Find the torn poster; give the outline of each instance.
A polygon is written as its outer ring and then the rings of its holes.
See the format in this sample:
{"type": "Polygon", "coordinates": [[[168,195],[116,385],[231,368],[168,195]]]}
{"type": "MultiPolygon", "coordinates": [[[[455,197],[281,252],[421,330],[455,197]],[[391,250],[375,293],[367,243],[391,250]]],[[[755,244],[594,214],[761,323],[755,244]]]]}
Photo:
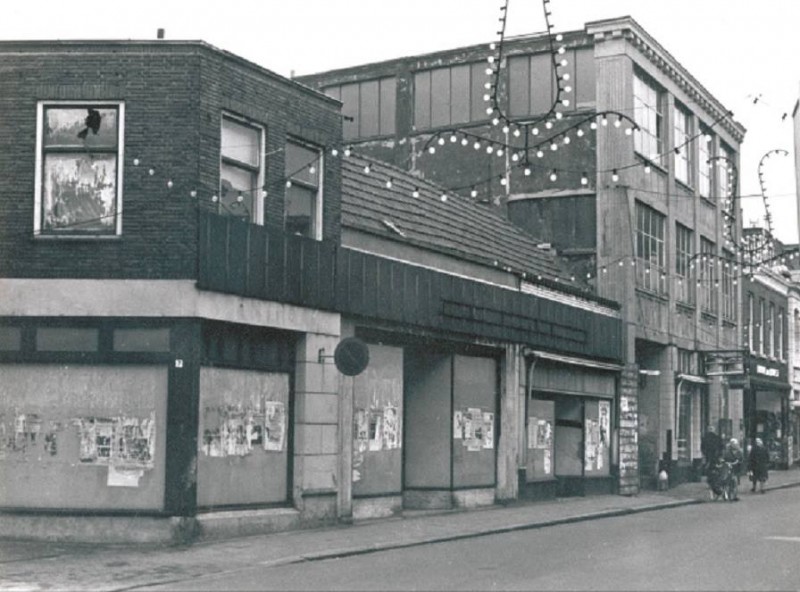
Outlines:
{"type": "Polygon", "coordinates": [[[600,434],[600,443],[604,446],[609,446],[610,426],[610,401],[600,401],[598,405],[600,434]]]}
{"type": "Polygon", "coordinates": [[[106,485],[110,487],[139,487],[139,482],[145,471],[142,469],[118,468],[113,465],[109,465],[106,485]]]}
{"type": "Polygon", "coordinates": [[[267,401],[265,404],[265,415],[264,430],[265,434],[264,441],[264,449],[270,451],[283,451],[285,442],[286,420],[285,407],[283,402],[267,401]]]}
{"type": "Polygon", "coordinates": [[[111,456],[113,433],[113,422],[111,418],[85,417],[74,419],[79,435],[79,459],[82,463],[101,464],[108,464],[111,456]]]}
{"type": "Polygon", "coordinates": [[[549,448],[544,450],[543,455],[543,470],[544,474],[549,475],[551,472],[551,452],[549,448]]]}
{"type": "Polygon", "coordinates": [[[399,415],[396,407],[390,406],[385,406],[383,412],[383,450],[390,450],[400,448],[400,424],[399,415]]]}
{"type": "Polygon", "coordinates": [[[453,439],[463,440],[465,432],[465,422],[464,413],[460,410],[455,410],[453,418],[453,439]]]}
{"type": "Polygon", "coordinates": [[[490,412],[483,412],[483,449],[494,449],[494,413],[490,412]]]}
{"type": "Polygon", "coordinates": [[[354,451],[361,453],[367,451],[369,439],[369,422],[367,413],[364,408],[356,408],[354,416],[354,451]]]}
{"type": "Polygon", "coordinates": [[[537,428],[536,433],[536,449],[545,449],[549,448],[547,444],[548,426],[548,422],[544,419],[539,419],[537,428]]]}
{"type": "Polygon", "coordinates": [[[369,443],[368,447],[369,451],[377,451],[381,450],[383,437],[383,415],[382,410],[373,408],[369,411],[369,443]]]}
{"type": "Polygon", "coordinates": [[[466,413],[467,423],[470,427],[469,432],[469,437],[467,437],[467,430],[465,430],[465,438],[464,443],[467,447],[468,451],[477,451],[482,450],[484,429],[483,420],[483,414],[480,408],[468,408],[466,413]]]}
{"type": "Polygon", "coordinates": [[[597,451],[599,440],[599,428],[597,420],[587,419],[585,425],[585,441],[584,454],[585,470],[589,471],[594,470],[597,456],[597,451]]]}

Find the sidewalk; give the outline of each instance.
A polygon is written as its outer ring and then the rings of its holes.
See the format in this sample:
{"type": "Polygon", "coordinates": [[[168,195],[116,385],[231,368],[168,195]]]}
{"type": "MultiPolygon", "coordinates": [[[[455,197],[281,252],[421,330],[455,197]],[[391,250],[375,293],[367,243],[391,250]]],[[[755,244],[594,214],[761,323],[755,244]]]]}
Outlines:
{"type": "MultiPolygon", "coordinates": [[[[402,517],[313,530],[305,530],[196,544],[189,547],[147,548],[123,546],[102,546],[10,541],[0,541],[0,590],[78,589],[83,590],[123,590],[143,586],[189,580],[205,575],[230,573],[260,565],[269,566],[325,559],[479,536],[672,508],[706,502],[708,498],[706,483],[687,483],[664,492],[647,491],[633,497],[601,496],[582,498],[565,498],[544,502],[527,503],[523,502],[466,511],[408,513],[402,517]]],[[[800,469],[793,468],[785,471],[771,471],[766,490],[800,486],[800,469]]],[[[742,497],[746,500],[749,493],[748,482],[742,481],[742,497]]]]}

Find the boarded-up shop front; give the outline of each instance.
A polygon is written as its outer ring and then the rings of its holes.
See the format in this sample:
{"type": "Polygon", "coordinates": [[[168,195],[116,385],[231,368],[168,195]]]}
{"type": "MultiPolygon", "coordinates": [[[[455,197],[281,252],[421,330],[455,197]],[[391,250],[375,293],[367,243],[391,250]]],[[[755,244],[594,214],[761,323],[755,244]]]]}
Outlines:
{"type": "Polygon", "coordinates": [[[199,405],[197,471],[197,505],[200,510],[288,504],[291,485],[292,404],[290,378],[293,356],[293,338],[291,334],[273,331],[251,329],[231,324],[207,322],[203,328],[203,363],[199,371],[199,405]]]}
{"type": "Polygon", "coordinates": [[[463,355],[445,352],[434,352],[416,348],[406,350],[405,373],[405,401],[403,479],[404,506],[408,508],[443,508],[489,504],[493,503],[496,480],[496,437],[498,394],[498,360],[487,355],[463,355]]]}
{"type": "Polygon", "coordinates": [[[0,500],[6,509],[42,509],[102,512],[133,510],[156,513],[164,510],[168,374],[167,366],[138,365],[46,364],[0,364],[0,476],[0,500]]]}
{"type": "Polygon", "coordinates": [[[403,348],[369,343],[369,364],[363,372],[352,379],[353,408],[352,479],[353,517],[360,518],[383,516],[399,512],[402,507],[403,396],[403,348]]]}
{"type": "Polygon", "coordinates": [[[612,465],[615,461],[614,444],[616,429],[615,414],[615,398],[618,370],[616,366],[542,353],[530,358],[528,394],[524,435],[525,467],[520,485],[521,497],[540,498],[614,492],[612,465]]]}

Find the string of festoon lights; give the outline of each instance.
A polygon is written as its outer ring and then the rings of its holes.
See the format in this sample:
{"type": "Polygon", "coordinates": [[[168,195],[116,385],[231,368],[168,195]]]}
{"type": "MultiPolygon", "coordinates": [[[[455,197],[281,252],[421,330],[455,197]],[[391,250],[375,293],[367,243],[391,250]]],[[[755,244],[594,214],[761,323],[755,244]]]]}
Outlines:
{"type": "MultiPolygon", "coordinates": [[[[562,173],[580,175],[581,187],[590,184],[589,171],[562,166],[565,158],[556,166],[545,163],[545,156],[569,145],[574,137],[581,138],[587,133],[609,125],[623,129],[627,136],[640,130],[635,120],[621,111],[609,110],[589,114],[562,111],[571,104],[567,95],[573,90],[569,84],[570,74],[559,69],[568,66],[565,44],[555,45],[563,41],[563,34],[552,35],[550,0],[542,0],[552,68],[556,82],[555,96],[547,112],[533,117],[511,117],[505,112],[498,96],[509,1],[505,0],[501,8],[499,41],[488,46],[492,54],[488,56],[486,72],[489,78],[484,85],[486,92],[482,98],[487,102],[486,113],[493,129],[502,129],[504,140],[495,138],[460,127],[434,132],[423,145],[422,152],[436,154],[437,150],[448,145],[459,146],[499,157],[510,155],[501,171],[457,187],[449,187],[454,192],[469,190],[470,197],[477,198],[478,188],[496,183],[504,187],[508,187],[513,169],[522,169],[526,178],[536,171],[545,171],[550,182],[556,182],[562,173]]],[[[698,138],[710,139],[709,131],[734,115],[729,111],[722,114],[705,130],[690,136],[670,151],[654,154],[647,158],[639,156],[632,162],[591,173],[608,175],[606,182],[618,184],[622,171],[639,166],[648,174],[671,152],[678,154],[698,138]]]]}

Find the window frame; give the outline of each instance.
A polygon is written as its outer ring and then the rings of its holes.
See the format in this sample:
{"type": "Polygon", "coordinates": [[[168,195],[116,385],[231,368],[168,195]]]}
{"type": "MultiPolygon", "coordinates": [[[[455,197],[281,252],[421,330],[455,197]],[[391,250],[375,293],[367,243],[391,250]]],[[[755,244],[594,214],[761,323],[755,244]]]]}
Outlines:
{"type": "Polygon", "coordinates": [[[695,292],[691,279],[690,270],[691,272],[694,253],[693,242],[694,234],[692,230],[676,221],[676,237],[675,241],[676,255],[675,266],[678,283],[676,287],[676,300],[682,304],[692,306],[696,304],[695,292]]]}
{"type": "Polygon", "coordinates": [[[692,115],[690,111],[677,102],[673,106],[673,160],[674,172],[676,180],[690,187],[694,185],[694,162],[692,150],[693,146],[690,140],[692,136],[692,115]],[[685,173],[685,178],[678,174],[685,173]],[[683,123],[682,127],[678,124],[683,123]]]}
{"type": "Polygon", "coordinates": [[[698,191],[700,196],[711,201],[717,201],[714,199],[713,184],[714,161],[710,160],[714,157],[714,140],[712,135],[707,127],[701,124],[700,127],[700,136],[698,144],[698,191]]]}
{"type": "Polygon", "coordinates": [[[392,75],[326,86],[322,88],[322,92],[342,102],[342,110],[343,122],[342,131],[344,140],[354,140],[395,135],[397,131],[397,77],[392,75]],[[375,113],[377,120],[377,133],[368,134],[363,132],[363,110],[364,102],[362,89],[366,86],[373,83],[377,85],[377,97],[375,113]],[[355,105],[350,101],[345,102],[342,97],[344,89],[355,91],[355,105]]]}
{"type": "Polygon", "coordinates": [[[735,322],[737,315],[737,302],[735,284],[735,274],[733,270],[733,257],[730,252],[723,250],[723,261],[721,264],[722,286],[722,291],[723,305],[722,316],[724,320],[735,322]]]}
{"type": "MultiPolygon", "coordinates": [[[[122,235],[123,199],[123,176],[125,152],[124,136],[125,126],[125,102],[121,100],[38,100],[36,106],[36,141],[34,192],[33,235],[38,239],[86,239],[97,240],[117,238],[122,235]],[[77,108],[81,109],[93,107],[115,108],[117,113],[117,132],[115,190],[115,221],[112,232],[72,231],[45,230],[43,222],[44,208],[45,147],[44,142],[45,109],[54,108],[77,108]]],[[[70,154],[78,150],[53,150],[53,153],[70,154]]],[[[107,149],[101,149],[105,153],[112,153],[107,149]]]]}
{"type": "Polygon", "coordinates": [[[702,312],[714,315],[718,314],[718,281],[715,262],[716,260],[716,245],[713,241],[701,236],[700,239],[700,274],[702,289],[700,301],[701,310],[702,312]]]}
{"type": "Polygon", "coordinates": [[[635,257],[637,261],[636,272],[636,284],[638,288],[663,296],[667,294],[665,274],[666,260],[666,245],[665,238],[666,216],[648,205],[636,200],[636,220],[635,257]],[[645,253],[649,253],[649,257],[645,258],[645,253]],[[655,266],[652,262],[655,257],[655,266]],[[655,275],[658,279],[653,279],[655,275]]]}
{"type": "Polygon", "coordinates": [[[412,72],[413,80],[413,106],[412,113],[413,129],[417,131],[426,130],[432,130],[488,121],[491,116],[485,112],[491,103],[483,100],[483,96],[489,92],[483,88],[483,80],[479,85],[475,79],[476,73],[481,72],[486,66],[485,62],[477,61],[446,65],[430,68],[419,69],[412,72]],[[453,70],[457,68],[467,68],[468,75],[466,84],[467,120],[453,121],[453,70]],[[446,106],[448,113],[447,122],[434,124],[434,76],[437,72],[443,75],[446,71],[448,81],[446,106]],[[423,99],[428,105],[422,105],[419,99],[423,99]]]}
{"type": "Polygon", "coordinates": [[[262,195],[266,182],[266,127],[245,117],[228,112],[221,112],[219,131],[220,130],[219,195],[217,207],[218,214],[245,219],[249,222],[260,225],[264,224],[264,202],[262,195]],[[256,186],[251,189],[251,199],[252,209],[248,217],[238,216],[231,212],[223,212],[222,188],[223,176],[223,170],[225,166],[241,171],[246,171],[250,173],[256,172],[256,186]],[[222,143],[223,127],[226,119],[242,127],[250,128],[258,133],[259,144],[258,151],[259,163],[257,167],[231,157],[224,154],[222,143]]]}
{"type": "MultiPolygon", "coordinates": [[[[297,186],[306,190],[311,190],[316,189],[314,200],[314,211],[312,223],[312,235],[306,237],[316,240],[322,240],[323,236],[323,211],[324,189],[325,155],[322,147],[298,137],[287,135],[285,141],[284,145],[293,144],[307,150],[313,151],[318,154],[318,158],[313,162],[317,162],[317,186],[292,176],[286,171],[286,160],[284,160],[284,176],[287,182],[291,181],[292,186],[297,186]]],[[[286,223],[288,215],[288,204],[286,198],[284,201],[284,228],[286,228],[286,223]]],[[[290,173],[295,176],[300,171],[295,171],[290,173]]]]}
{"type": "Polygon", "coordinates": [[[638,128],[634,130],[634,151],[640,155],[648,161],[663,167],[665,158],[664,149],[664,134],[663,91],[653,82],[643,74],[633,71],[633,116],[638,128]],[[652,145],[656,147],[655,151],[648,153],[647,149],[652,145]],[[651,129],[650,118],[651,113],[653,117],[653,122],[655,129],[651,129]],[[646,93],[639,93],[642,89],[646,93]]]}

